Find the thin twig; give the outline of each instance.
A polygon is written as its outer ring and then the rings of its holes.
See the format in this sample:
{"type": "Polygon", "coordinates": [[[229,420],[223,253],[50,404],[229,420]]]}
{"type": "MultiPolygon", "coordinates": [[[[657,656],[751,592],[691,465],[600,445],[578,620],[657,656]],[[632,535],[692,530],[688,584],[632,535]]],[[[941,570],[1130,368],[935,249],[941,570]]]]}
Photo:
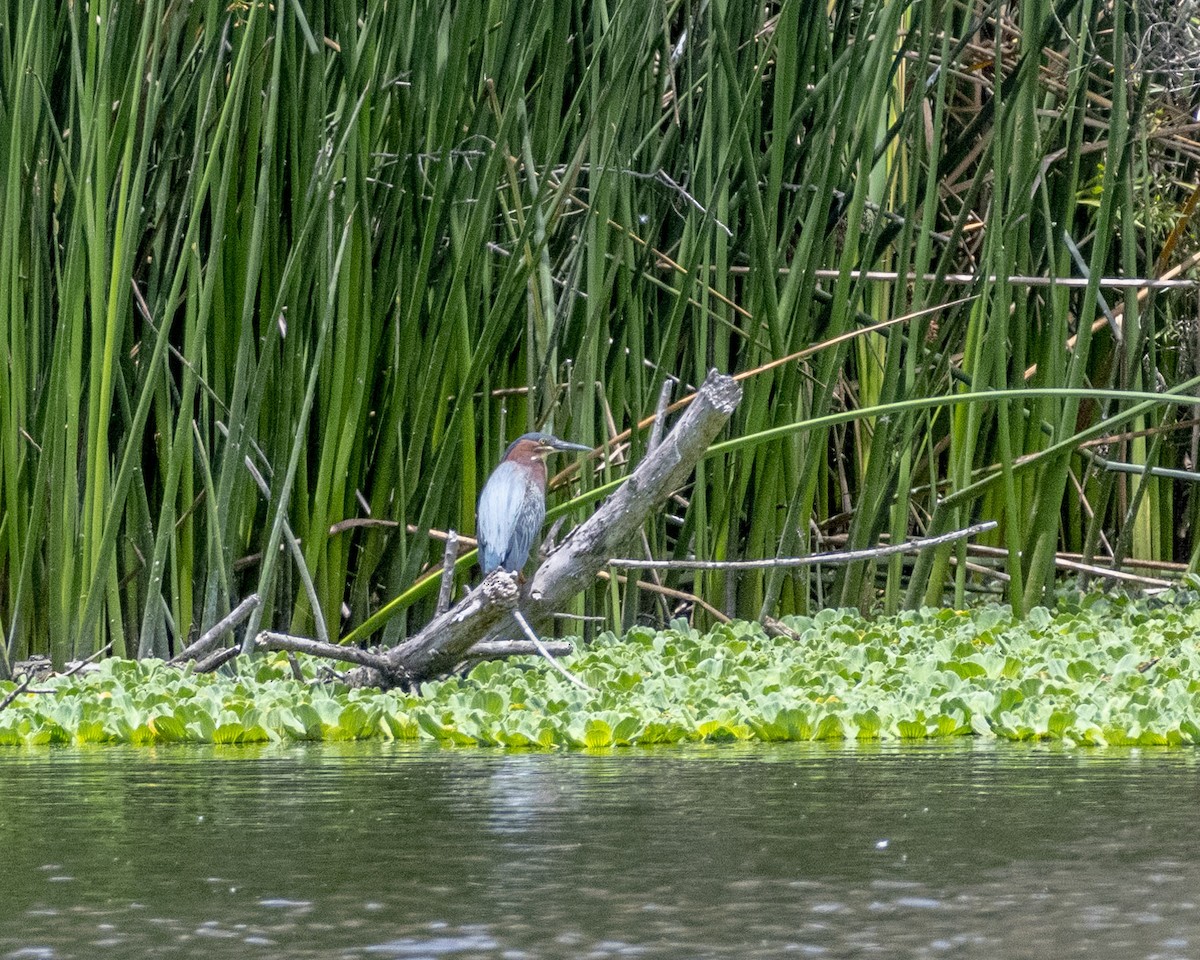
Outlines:
{"type": "MultiPolygon", "coordinates": [[[[1100,277],[1098,287],[1116,289],[1168,289],[1183,288],[1190,289],[1200,286],[1200,280],[1185,280],[1125,277],[1100,277]]],[[[1019,275],[1014,275],[1003,278],[1009,286],[1087,288],[1090,279],[1084,277],[1058,277],[1019,275]]],[[[945,274],[939,278],[936,274],[919,274],[924,282],[941,281],[948,284],[974,284],[986,281],[993,285],[1001,279],[995,275],[969,274],[945,274]]],[[[914,281],[919,275],[913,271],[902,275],[894,271],[869,270],[865,271],[851,270],[848,275],[853,279],[863,279],[888,282],[902,280],[914,281]]],[[[818,278],[833,279],[840,277],[841,271],[834,269],[816,269],[813,274],[818,278]]],[[[727,268],[730,273],[748,272],[748,268],[734,267],[727,268]]]]}
{"type": "Polygon", "coordinates": [[[640,560],[629,558],[617,558],[609,560],[609,565],[622,568],[649,569],[657,568],[707,570],[751,570],[778,567],[802,567],[815,565],[848,563],[879,558],[895,554],[914,552],[947,543],[994,529],[998,526],[997,521],[988,521],[935,537],[917,539],[883,547],[852,551],[844,551],[789,558],[773,558],[758,560],[726,561],[670,560],[640,560]]]}
{"type": "Polygon", "coordinates": [[[674,384],[670,379],[665,379],[660,391],[653,423],[647,446],[647,453],[653,452],[661,442],[664,431],[667,413],[674,384]]]}
{"type": "Polygon", "coordinates": [[[623,465],[627,460],[627,448],[617,444],[615,439],[618,434],[614,416],[602,382],[596,380],[595,384],[598,397],[603,407],[609,436],[609,449],[607,461],[608,465],[623,465]]]}
{"type": "MultiPolygon", "coordinates": [[[[362,527],[391,529],[400,526],[399,521],[368,517],[355,517],[345,519],[331,525],[329,529],[329,537],[336,536],[348,530],[362,527]]],[[[409,531],[415,532],[415,527],[409,531]]]]}
{"type": "Polygon", "coordinates": [[[382,656],[356,647],[327,643],[309,638],[266,631],[259,633],[255,640],[256,645],[262,648],[306,653],[315,656],[347,662],[380,670],[388,670],[388,661],[382,656]]]}
{"type": "Polygon", "coordinates": [[[711,217],[713,223],[723,231],[731,239],[734,235],[728,226],[712,215],[689,193],[683,187],[667,174],[661,167],[654,176],[656,180],[679,194],[689,204],[706,217],[711,217]]]}
{"type": "Polygon", "coordinates": [[[453,593],[455,568],[458,552],[458,536],[456,531],[450,530],[446,540],[443,561],[442,577],[436,611],[439,615],[443,613],[449,608],[453,593]]]}
{"type": "MultiPolygon", "coordinates": [[[[187,358],[174,346],[168,343],[167,348],[180,364],[186,367],[195,377],[203,392],[211,399],[224,415],[228,415],[229,409],[220,396],[216,393],[203,376],[187,358]]],[[[160,332],[136,280],[131,277],[130,282],[136,303],[144,321],[156,335],[160,332]]]]}
{"type": "MultiPolygon", "coordinates": [[[[663,596],[691,603],[703,609],[718,622],[728,624],[733,622],[731,618],[698,596],[694,594],[642,580],[636,580],[637,588],[661,594],[663,596]]],[[[597,578],[607,580],[611,576],[615,576],[618,583],[628,583],[630,578],[620,574],[611,574],[607,571],[602,570],[597,573],[597,578]]]]}
{"type": "MultiPolygon", "coordinates": [[[[1101,561],[1105,558],[1096,558],[1092,565],[1099,571],[1098,575],[1106,577],[1123,568],[1135,568],[1164,571],[1181,576],[1187,572],[1189,564],[1175,561],[1130,558],[1126,557],[1122,562],[1120,568],[1104,565],[1101,561]]],[[[1006,548],[972,543],[967,546],[968,553],[981,557],[993,558],[998,560],[1008,558],[1009,552],[1006,548]]],[[[1070,563],[1083,564],[1083,554],[1074,552],[1061,551],[1055,555],[1055,562],[1059,565],[1070,563]]],[[[848,538],[846,534],[827,534],[823,539],[829,543],[844,543],[848,538]]],[[[1158,581],[1153,578],[1145,578],[1156,586],[1168,581],[1158,581]]]]}
{"type": "MultiPolygon", "coordinates": [[[[1111,557],[1094,558],[1090,561],[1106,570],[1131,568],[1149,570],[1175,574],[1181,577],[1188,572],[1189,564],[1185,562],[1127,557],[1123,558],[1119,567],[1105,566],[1102,561],[1111,561],[1111,557]]],[[[1067,551],[1061,551],[1055,555],[1057,559],[1081,562],[1085,562],[1084,554],[1067,551]]],[[[969,552],[980,553],[1001,548],[990,548],[973,544],[969,546],[969,552]]],[[[1002,551],[1004,555],[1008,551],[1002,551]]]]}
{"type": "MultiPolygon", "coordinates": [[[[478,641],[466,654],[468,660],[504,659],[509,657],[539,655],[542,651],[527,641],[515,640],[478,641]]],[[[574,652],[574,645],[568,641],[541,641],[544,648],[551,656],[566,656],[574,652]]]]}
{"type": "MultiPolygon", "coordinates": [[[[668,378],[663,382],[657,402],[654,422],[647,442],[646,455],[651,455],[660,444],[665,432],[667,413],[674,385],[672,379],[668,378]]],[[[641,544],[646,558],[652,558],[653,554],[646,529],[644,526],[639,532],[641,544]]],[[[669,611],[666,600],[660,592],[652,591],[664,620],[669,619],[669,611]]],[[[650,577],[656,586],[661,587],[663,581],[656,570],[650,570],[650,577]]],[[[636,592],[633,604],[626,609],[632,614],[636,611],[636,592]]],[[[622,626],[627,628],[633,624],[627,621],[622,626]]]]}
{"type": "Polygon", "coordinates": [[[198,674],[212,672],[238,656],[240,652],[240,646],[225,647],[205,659],[195,662],[191,671],[198,674]]]}
{"type": "Polygon", "coordinates": [[[539,559],[543,559],[551,553],[556,547],[558,534],[566,521],[568,516],[564,515],[557,518],[552,524],[550,529],[543,539],[538,551],[539,559]]]}
{"type": "Polygon", "coordinates": [[[109,643],[86,658],[77,662],[61,676],[66,677],[72,676],[80,671],[89,664],[97,660],[111,651],[113,644],[112,640],[109,643]]]}
{"type": "MultiPolygon", "coordinates": [[[[1102,292],[1098,289],[1096,293],[1096,303],[1103,314],[1109,325],[1111,333],[1118,347],[1124,347],[1124,332],[1120,321],[1115,317],[1102,292]]],[[[1084,276],[1085,284],[1088,277],[1089,265],[1084,259],[1068,230],[1063,229],[1062,234],[1062,239],[1076,266],[1084,276]]]]}
{"type": "Polygon", "coordinates": [[[1085,573],[1100,578],[1125,581],[1138,584],[1145,587],[1160,588],[1167,588],[1177,586],[1177,582],[1130,573],[1118,569],[1079,562],[1056,556],[1055,561],[1055,566],[1064,569],[1085,573]]]}
{"type": "Polygon", "coordinates": [[[35,674],[31,673],[27,673],[23,681],[14,688],[0,703],[0,712],[6,708],[19,696],[27,690],[35,678],[35,674]]]}
{"type": "MultiPolygon", "coordinates": [[[[1147,589],[1161,589],[1179,586],[1178,581],[1129,573],[1119,568],[1096,563],[1088,564],[1070,557],[1080,554],[1068,555],[1060,553],[1054,556],[1054,566],[1059,569],[1085,573],[1099,579],[1111,579],[1136,584],[1147,589]]],[[[1150,561],[1137,561],[1126,559],[1122,566],[1141,566],[1145,568],[1162,569],[1180,573],[1186,572],[1186,564],[1155,563],[1150,561]]],[[[989,547],[983,545],[969,544],[968,553],[989,558],[1000,559],[1007,558],[1008,552],[1005,548],[989,547]]],[[[967,570],[1007,583],[1010,579],[1008,574],[988,566],[968,562],[967,570]]],[[[948,562],[956,564],[958,559],[952,556],[948,562]]]]}
{"type": "MultiPolygon", "coordinates": [[[[406,532],[413,534],[418,534],[422,533],[426,535],[431,539],[444,541],[450,535],[448,531],[442,531],[435,528],[431,528],[427,530],[422,530],[415,525],[406,525],[406,532]]],[[[476,539],[459,533],[457,535],[459,540],[461,552],[477,547],[478,543],[476,539]]]]}
{"type": "Polygon", "coordinates": [[[550,665],[570,682],[582,690],[591,692],[592,688],[575,676],[555,660],[552,654],[542,641],[535,634],[524,617],[519,610],[514,610],[512,615],[536,649],[539,654],[545,658],[550,665]]]}
{"type": "MultiPolygon", "coordinates": [[[[1165,272],[1150,285],[1140,280],[1137,284],[1137,301],[1141,303],[1148,299],[1152,289],[1167,283],[1174,285],[1181,283],[1196,285],[1199,281],[1190,280],[1184,281],[1174,280],[1179,274],[1200,264],[1200,249],[1165,272]]],[[[1092,322],[1091,329],[1093,334],[1110,323],[1109,317],[1101,316],[1092,322]]],[[[1080,334],[1079,330],[1066,341],[1066,349],[1073,352],[1080,334]]],[[[1026,369],[1024,376],[1027,381],[1035,375],[1039,366],[1035,363],[1026,369]]],[[[1120,304],[1113,312],[1114,318],[1123,319],[1124,304],[1120,304]]],[[[1103,277],[1098,285],[1102,287],[1107,285],[1103,277]]]]}
{"type": "MultiPolygon", "coordinates": [[[[639,532],[641,544],[646,558],[652,558],[653,554],[646,529],[643,527],[639,532]]],[[[660,608],[665,618],[668,612],[666,602],[660,591],[656,594],[660,608]]],[[[662,586],[662,580],[657,570],[651,569],[649,574],[654,584],[660,587],[662,586]]]]}

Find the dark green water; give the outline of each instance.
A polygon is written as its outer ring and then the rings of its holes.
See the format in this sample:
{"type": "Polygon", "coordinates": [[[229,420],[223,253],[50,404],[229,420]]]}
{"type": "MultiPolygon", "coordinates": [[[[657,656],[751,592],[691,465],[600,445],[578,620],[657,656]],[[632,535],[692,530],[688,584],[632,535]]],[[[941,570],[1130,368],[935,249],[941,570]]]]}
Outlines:
{"type": "Polygon", "coordinates": [[[1200,762],[1192,751],[1075,751],[966,744],[946,749],[742,747],[552,755],[360,745],[277,749],[106,749],[0,753],[0,957],[37,959],[106,957],[321,958],[754,958],[759,957],[1200,958],[1200,842],[1197,838],[1200,762]]]}

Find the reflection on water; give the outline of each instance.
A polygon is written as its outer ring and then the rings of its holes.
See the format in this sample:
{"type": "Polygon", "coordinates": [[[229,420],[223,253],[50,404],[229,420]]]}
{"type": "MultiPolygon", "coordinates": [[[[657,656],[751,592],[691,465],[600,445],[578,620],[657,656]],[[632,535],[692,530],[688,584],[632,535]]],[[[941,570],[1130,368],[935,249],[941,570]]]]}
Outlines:
{"type": "Polygon", "coordinates": [[[941,748],[766,746],[636,750],[599,754],[528,754],[365,745],[270,748],[98,749],[0,753],[0,958],[183,957],[294,958],[738,958],[775,957],[1200,958],[1200,851],[1194,826],[1198,760],[1185,751],[1076,751],[967,743],[941,748]]]}

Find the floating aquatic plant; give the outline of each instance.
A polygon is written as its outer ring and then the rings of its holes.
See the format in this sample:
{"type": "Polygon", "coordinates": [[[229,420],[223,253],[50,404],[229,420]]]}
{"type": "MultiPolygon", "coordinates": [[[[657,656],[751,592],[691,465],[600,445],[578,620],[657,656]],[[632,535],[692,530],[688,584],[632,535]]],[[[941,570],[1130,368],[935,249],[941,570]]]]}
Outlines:
{"type": "MultiPolygon", "coordinates": [[[[356,690],[316,679],[319,664],[301,659],[305,680],[296,680],[284,656],[238,660],[238,676],[193,675],[156,661],[104,661],[94,673],[48,679],[0,711],[0,744],[223,743],[384,738],[520,748],[599,748],[701,741],[919,740],[964,736],[1096,745],[1175,745],[1200,741],[1200,605],[1178,606],[1093,597],[1053,612],[1039,609],[1022,622],[1001,606],[965,611],[926,610],[870,621],[851,611],[833,610],[787,621],[792,636],[770,636],[757,624],[742,622],[701,633],[678,621],[669,630],[634,629],[622,638],[605,634],[565,661],[590,690],[580,689],[537,659],[486,662],[464,675],[426,684],[418,694],[356,690]]],[[[0,683],[0,699],[15,687],[0,683]]]]}

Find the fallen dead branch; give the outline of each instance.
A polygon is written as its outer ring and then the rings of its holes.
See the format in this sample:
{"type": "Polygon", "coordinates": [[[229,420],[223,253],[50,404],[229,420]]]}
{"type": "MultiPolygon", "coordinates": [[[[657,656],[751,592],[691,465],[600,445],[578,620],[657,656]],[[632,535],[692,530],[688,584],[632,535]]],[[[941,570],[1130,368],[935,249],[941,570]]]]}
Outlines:
{"type": "Polygon", "coordinates": [[[262,603],[258,594],[251,594],[242,601],[228,614],[191,644],[168,662],[172,664],[178,664],[191,660],[199,660],[210,652],[225,633],[234,629],[240,624],[262,603]]]}
{"type": "MultiPolygon", "coordinates": [[[[468,653],[468,660],[475,661],[501,659],[518,656],[545,655],[543,651],[528,641],[516,640],[499,640],[495,641],[481,641],[472,646],[468,653]]],[[[574,652],[574,644],[567,640],[539,640],[541,647],[552,657],[566,656],[574,652]]]]}
{"type": "Polygon", "coordinates": [[[610,566],[621,568],[646,569],[710,570],[732,571],[765,569],[780,567],[794,568],[817,565],[840,564],[876,559],[902,553],[911,553],[941,545],[995,529],[998,525],[996,521],[986,521],[960,530],[933,537],[915,539],[896,544],[862,550],[830,552],[798,557],[779,557],[756,560],[726,561],[614,558],[609,561],[610,566]]]}
{"type": "Polygon", "coordinates": [[[410,687],[421,681],[449,672],[459,663],[467,659],[474,644],[516,607],[519,597],[519,588],[516,576],[499,569],[487,576],[480,585],[449,611],[436,617],[416,635],[384,654],[381,664],[359,667],[350,673],[348,680],[353,686],[410,687]]]}
{"type": "Polygon", "coordinates": [[[381,670],[387,669],[387,661],[379,654],[352,646],[344,646],[303,637],[263,630],[255,639],[255,646],[264,649],[297,652],[381,670]]]}

